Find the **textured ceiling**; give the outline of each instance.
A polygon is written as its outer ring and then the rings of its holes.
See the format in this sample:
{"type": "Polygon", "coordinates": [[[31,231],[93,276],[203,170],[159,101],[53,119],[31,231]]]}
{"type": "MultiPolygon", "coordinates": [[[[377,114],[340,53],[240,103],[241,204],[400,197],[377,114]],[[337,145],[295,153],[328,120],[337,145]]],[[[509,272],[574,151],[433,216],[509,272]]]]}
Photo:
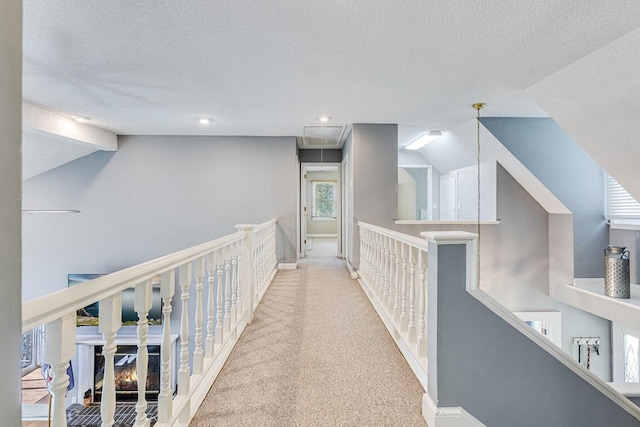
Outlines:
{"type": "Polygon", "coordinates": [[[640,2],[628,0],[604,1],[513,0],[385,1],[245,1],[175,0],[137,1],[24,0],[24,70],[23,93],[26,100],[65,114],[91,116],[93,125],[120,134],[303,135],[303,126],[317,124],[319,115],[332,116],[331,125],[358,123],[396,123],[419,128],[449,130],[476,114],[469,106],[471,102],[486,101],[485,116],[538,116],[545,115],[524,89],[640,26],[640,2]],[[214,122],[206,127],[198,125],[196,116],[210,116],[214,122]]]}

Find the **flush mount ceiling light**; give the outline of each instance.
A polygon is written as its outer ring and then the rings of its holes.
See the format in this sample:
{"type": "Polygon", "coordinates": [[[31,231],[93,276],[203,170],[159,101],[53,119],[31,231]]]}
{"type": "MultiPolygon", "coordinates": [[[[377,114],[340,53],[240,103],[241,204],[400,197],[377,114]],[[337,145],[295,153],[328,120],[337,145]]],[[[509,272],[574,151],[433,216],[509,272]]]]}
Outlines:
{"type": "Polygon", "coordinates": [[[331,117],[327,116],[321,116],[317,119],[321,122],[325,123],[330,121],[331,119],[331,117]]]}
{"type": "Polygon", "coordinates": [[[81,211],[72,209],[62,210],[32,209],[26,209],[22,210],[23,215],[24,214],[55,214],[62,213],[60,214],[73,213],[81,213],[79,212],[81,211]]]}
{"type": "Polygon", "coordinates": [[[71,117],[76,121],[82,123],[84,123],[90,120],[90,119],[91,118],[82,116],[75,115],[71,117]]]}
{"type": "Polygon", "coordinates": [[[442,131],[431,131],[417,138],[410,143],[406,146],[404,148],[408,150],[417,150],[423,147],[434,140],[442,136],[442,131]]]}
{"type": "Polygon", "coordinates": [[[199,123],[203,125],[207,125],[210,124],[212,120],[208,117],[199,117],[198,120],[199,123]]]}

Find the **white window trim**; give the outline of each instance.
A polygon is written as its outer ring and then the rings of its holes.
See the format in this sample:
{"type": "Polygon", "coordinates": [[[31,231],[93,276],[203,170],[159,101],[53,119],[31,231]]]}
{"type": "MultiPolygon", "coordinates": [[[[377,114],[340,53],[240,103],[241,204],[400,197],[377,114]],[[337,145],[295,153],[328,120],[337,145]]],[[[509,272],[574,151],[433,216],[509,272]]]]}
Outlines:
{"type": "Polygon", "coordinates": [[[640,338],[640,331],[625,327],[616,322],[612,322],[612,377],[614,383],[625,383],[625,362],[624,339],[624,334],[628,334],[640,338]]]}
{"type": "Polygon", "coordinates": [[[326,222],[333,221],[337,221],[337,216],[331,217],[319,216],[315,215],[316,211],[315,186],[317,184],[324,184],[328,183],[333,184],[334,188],[334,198],[333,202],[334,206],[334,213],[337,215],[337,195],[336,193],[338,189],[336,180],[312,180],[311,183],[311,195],[312,211],[311,220],[314,221],[326,222]]]}

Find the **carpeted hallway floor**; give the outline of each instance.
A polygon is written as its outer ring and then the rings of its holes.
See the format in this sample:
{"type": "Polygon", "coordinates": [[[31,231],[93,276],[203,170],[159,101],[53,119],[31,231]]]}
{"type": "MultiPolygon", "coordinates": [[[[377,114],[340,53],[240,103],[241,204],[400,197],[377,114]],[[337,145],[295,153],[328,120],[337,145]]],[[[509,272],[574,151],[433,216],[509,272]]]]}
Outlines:
{"type": "Polygon", "coordinates": [[[297,270],[280,270],[256,311],[254,322],[247,327],[190,426],[204,426],[425,426],[420,410],[423,390],[356,281],[351,279],[343,261],[336,258],[302,259],[297,270]]]}

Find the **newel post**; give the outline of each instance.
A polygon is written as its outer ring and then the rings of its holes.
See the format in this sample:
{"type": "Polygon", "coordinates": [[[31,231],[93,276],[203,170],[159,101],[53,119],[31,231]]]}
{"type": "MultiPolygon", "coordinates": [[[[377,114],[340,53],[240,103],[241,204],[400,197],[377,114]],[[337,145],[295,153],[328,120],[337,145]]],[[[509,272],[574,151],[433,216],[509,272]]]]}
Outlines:
{"type": "Polygon", "coordinates": [[[52,393],[52,425],[57,426],[66,426],[65,396],[70,379],[67,373],[70,361],[74,354],[75,350],[75,340],[76,336],[75,332],[76,320],[75,311],[45,325],[45,341],[44,362],[51,366],[52,380],[50,388],[52,393]]]}
{"type": "Polygon", "coordinates": [[[246,233],[246,237],[243,241],[240,249],[239,268],[239,281],[241,289],[242,304],[243,310],[246,310],[246,322],[250,324],[253,320],[253,315],[255,307],[255,295],[254,268],[253,248],[254,246],[254,230],[257,224],[239,224],[234,227],[240,232],[246,233]]]}
{"type": "MultiPolygon", "coordinates": [[[[471,290],[477,288],[477,234],[460,231],[442,231],[440,232],[422,232],[421,236],[427,240],[428,244],[427,260],[426,309],[427,365],[428,386],[424,397],[437,405],[439,388],[438,383],[439,366],[438,357],[438,347],[446,333],[443,329],[448,325],[442,324],[442,316],[438,316],[438,310],[442,307],[438,306],[438,293],[452,283],[451,276],[456,276],[463,272],[466,289],[471,290]],[[461,253],[465,256],[460,258],[461,253]]],[[[436,425],[434,421],[428,425],[436,425]]]]}

